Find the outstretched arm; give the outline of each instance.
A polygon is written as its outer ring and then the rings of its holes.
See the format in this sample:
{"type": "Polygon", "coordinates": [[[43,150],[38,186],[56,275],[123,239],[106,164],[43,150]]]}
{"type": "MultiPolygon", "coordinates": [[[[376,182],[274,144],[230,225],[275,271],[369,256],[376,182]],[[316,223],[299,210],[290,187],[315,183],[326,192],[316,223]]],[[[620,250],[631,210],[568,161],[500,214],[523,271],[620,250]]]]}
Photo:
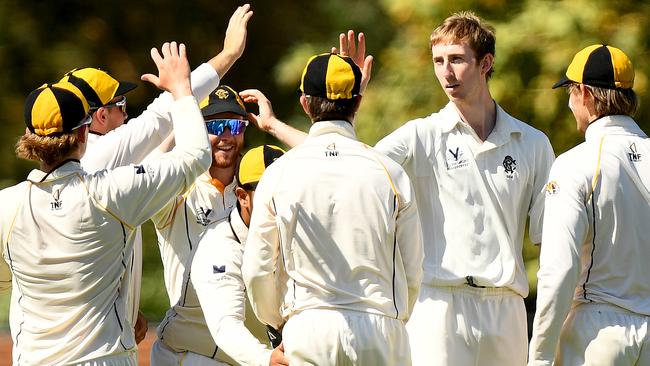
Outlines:
{"type": "Polygon", "coordinates": [[[247,35],[247,24],[253,14],[249,4],[246,4],[237,8],[231,17],[226,32],[223,50],[208,62],[217,72],[220,78],[224,76],[236,61],[242,56],[245,46],[247,35]]]}
{"type": "Polygon", "coordinates": [[[245,102],[256,103],[259,108],[259,115],[249,113],[249,120],[261,130],[270,134],[288,146],[293,147],[302,143],[306,137],[306,133],[296,129],[277,119],[273,111],[271,103],[261,91],[254,89],[248,89],[239,93],[242,98],[245,102]]]}

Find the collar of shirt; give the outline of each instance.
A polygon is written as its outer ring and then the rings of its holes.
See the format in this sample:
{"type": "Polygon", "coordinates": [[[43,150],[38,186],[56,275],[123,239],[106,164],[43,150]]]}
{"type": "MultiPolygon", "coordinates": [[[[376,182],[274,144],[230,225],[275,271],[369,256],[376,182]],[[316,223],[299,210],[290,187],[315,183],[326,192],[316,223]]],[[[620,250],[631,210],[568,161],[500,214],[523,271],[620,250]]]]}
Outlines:
{"type": "Polygon", "coordinates": [[[248,228],[244,223],[238,208],[235,206],[232,210],[230,216],[230,223],[233,230],[235,234],[240,241],[241,244],[245,244],[247,239],[248,228]]]}
{"type": "Polygon", "coordinates": [[[356,135],[352,124],[346,121],[338,120],[331,121],[324,121],[314,122],[309,131],[307,138],[318,136],[330,133],[335,133],[351,138],[356,139],[356,135]]]}
{"type": "Polygon", "coordinates": [[[591,123],[588,127],[585,134],[585,138],[587,141],[594,140],[599,140],[604,135],[637,135],[643,137],[647,137],[637,124],[631,117],[623,115],[609,115],[601,118],[591,123]]]}
{"type": "Polygon", "coordinates": [[[78,160],[70,160],[50,173],[44,172],[40,170],[36,169],[32,170],[28,175],[27,180],[36,183],[41,182],[45,176],[46,177],[45,181],[49,181],[57,179],[68,176],[74,174],[82,173],[83,171],[80,164],[78,160]]]}
{"type": "Polygon", "coordinates": [[[222,194],[227,191],[234,191],[237,185],[236,177],[234,177],[231,183],[225,186],[218,180],[214,179],[210,176],[209,171],[207,171],[201,175],[197,178],[197,182],[199,182],[202,184],[206,184],[214,188],[222,194]]]}
{"type": "MultiPolygon", "coordinates": [[[[488,150],[503,145],[508,142],[512,134],[523,134],[523,131],[515,119],[503,110],[498,103],[495,103],[496,107],[496,122],[494,128],[487,138],[482,144],[482,150],[488,150]]],[[[460,125],[462,129],[471,134],[476,140],[478,137],[471,126],[464,122],[452,102],[449,102],[438,114],[443,117],[440,122],[444,133],[449,133],[455,128],[460,125]]]]}

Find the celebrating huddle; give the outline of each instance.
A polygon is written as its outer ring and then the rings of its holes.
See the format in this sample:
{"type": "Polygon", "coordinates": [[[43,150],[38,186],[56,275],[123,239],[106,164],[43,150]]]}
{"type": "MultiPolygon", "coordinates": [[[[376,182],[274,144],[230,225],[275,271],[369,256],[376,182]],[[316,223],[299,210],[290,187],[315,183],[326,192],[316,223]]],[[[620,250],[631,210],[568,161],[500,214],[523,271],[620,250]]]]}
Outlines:
{"type": "Polygon", "coordinates": [[[94,67],[71,70],[57,83],[45,84],[30,93],[25,102],[26,131],[16,146],[17,156],[39,163],[24,182],[0,191],[5,206],[0,214],[0,291],[11,291],[10,321],[14,364],[137,365],[137,343],[143,339],[148,324],[138,310],[142,264],[141,225],[151,219],[156,229],[169,305],[150,355],[152,365],[639,365],[650,364],[649,342],[650,290],[643,265],[650,252],[643,230],[650,219],[650,141],[632,118],[637,107],[632,62],[619,48],[595,44],[578,52],[556,87],[567,87],[570,107],[587,141],[555,159],[550,142],[542,132],[511,116],[490,96],[489,84],[495,57],[495,30],[471,12],[455,13],[433,30],[430,41],[435,74],[450,103],[429,116],[407,122],[371,147],[356,139],[355,118],[371,76],[373,56],[366,56],[365,35],[351,31],[339,37],[339,47],[310,58],[302,72],[299,103],[313,124],[306,134],[277,119],[269,101],[258,89],[238,91],[220,82],[244,50],[252,10],[245,4],[232,13],[221,52],[191,72],[183,43],[169,42],[150,52],[159,72],[141,77],[164,91],[143,113],[126,124],[126,94],[136,87],[94,67]],[[529,345],[524,299],[529,293],[522,252],[525,231],[533,242],[541,244],[537,308],[529,345]],[[269,133],[291,149],[263,144],[241,155],[245,131],[251,124],[269,133]],[[245,103],[257,104],[259,113],[248,113],[245,103]]]}

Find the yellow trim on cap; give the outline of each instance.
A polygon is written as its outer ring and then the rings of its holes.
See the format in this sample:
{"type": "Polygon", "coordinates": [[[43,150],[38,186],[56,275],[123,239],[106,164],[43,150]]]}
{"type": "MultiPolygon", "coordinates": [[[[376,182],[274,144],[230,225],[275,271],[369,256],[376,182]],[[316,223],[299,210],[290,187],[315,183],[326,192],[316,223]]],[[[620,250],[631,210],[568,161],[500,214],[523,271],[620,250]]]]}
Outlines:
{"type": "Polygon", "coordinates": [[[99,97],[102,104],[106,104],[115,97],[115,94],[119,86],[119,82],[104,71],[96,68],[84,68],[72,72],[72,74],[86,81],[99,97]]]}
{"type": "Polygon", "coordinates": [[[355,83],[354,73],[349,63],[346,62],[341,58],[333,54],[329,59],[326,74],[326,87],[327,99],[333,100],[342,99],[350,99],[353,97],[352,93],[355,83]]]}
{"type": "Polygon", "coordinates": [[[633,88],[634,84],[634,79],[635,75],[633,66],[631,60],[626,56],[624,52],[617,48],[610,46],[606,46],[610,52],[612,63],[614,70],[614,74],[615,86],[618,88],[633,88]]]}
{"type": "Polygon", "coordinates": [[[579,52],[575,55],[567,70],[566,75],[568,79],[574,82],[579,83],[583,83],[583,75],[586,64],[592,52],[596,49],[602,47],[602,45],[598,44],[596,45],[588,46],[579,52]]]}
{"type": "Polygon", "coordinates": [[[45,89],[39,94],[34,102],[34,106],[31,111],[31,118],[35,133],[41,136],[45,136],[50,134],[62,132],[63,130],[63,120],[58,103],[50,87],[45,87],[45,89]]]}

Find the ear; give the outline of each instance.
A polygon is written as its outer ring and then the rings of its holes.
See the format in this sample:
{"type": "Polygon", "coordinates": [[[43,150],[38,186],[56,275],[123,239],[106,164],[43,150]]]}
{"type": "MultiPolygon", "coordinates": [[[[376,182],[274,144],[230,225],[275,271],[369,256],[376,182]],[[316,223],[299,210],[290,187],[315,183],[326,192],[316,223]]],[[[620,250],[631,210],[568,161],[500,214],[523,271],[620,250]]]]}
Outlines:
{"type": "Polygon", "coordinates": [[[99,107],[95,112],[93,116],[93,119],[99,124],[103,126],[106,122],[107,114],[107,109],[103,107],[99,107]]]}
{"type": "Polygon", "coordinates": [[[88,125],[83,125],[76,130],[77,132],[77,138],[81,143],[85,143],[87,142],[88,130],[88,125]]]}
{"type": "Polygon", "coordinates": [[[493,66],[494,59],[494,55],[490,53],[487,53],[481,60],[479,64],[480,64],[481,72],[483,74],[487,74],[488,72],[493,66]]]}
{"type": "Polygon", "coordinates": [[[303,93],[300,97],[300,103],[305,113],[311,118],[311,114],[309,109],[307,101],[307,98],[303,93]]]}
{"type": "Polygon", "coordinates": [[[587,87],[583,84],[579,84],[579,92],[581,99],[582,104],[584,105],[591,104],[593,101],[593,96],[587,87]]]}
{"type": "Polygon", "coordinates": [[[250,205],[250,195],[241,187],[236,187],[235,192],[235,194],[240,204],[240,206],[245,207],[249,207],[250,205]]]}

